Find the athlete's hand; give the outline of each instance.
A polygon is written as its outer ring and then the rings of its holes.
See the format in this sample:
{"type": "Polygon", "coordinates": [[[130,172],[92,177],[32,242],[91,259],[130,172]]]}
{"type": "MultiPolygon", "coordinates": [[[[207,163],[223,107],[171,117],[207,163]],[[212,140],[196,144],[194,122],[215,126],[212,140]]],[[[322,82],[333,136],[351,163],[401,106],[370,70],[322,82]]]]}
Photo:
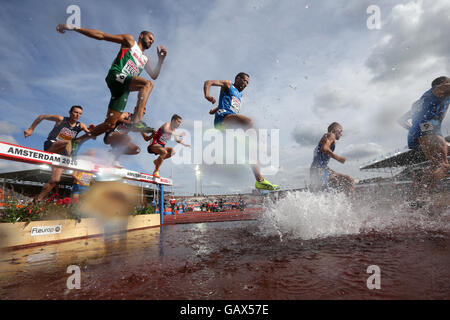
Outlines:
{"type": "Polygon", "coordinates": [[[211,96],[205,96],[205,98],[213,104],[216,102],[215,98],[211,96]]]}
{"type": "Polygon", "coordinates": [[[163,46],[159,46],[161,47],[157,47],[157,52],[158,58],[164,60],[166,58],[167,52],[166,48],[163,46]]]}
{"type": "Polygon", "coordinates": [[[26,138],[32,135],[32,134],[34,130],[30,128],[25,130],[24,131],[24,137],[26,138]]]}
{"type": "Polygon", "coordinates": [[[346,158],[342,156],[338,156],[338,158],[336,160],[343,164],[346,162],[346,158]]]}
{"type": "Polygon", "coordinates": [[[65,33],[66,30],[71,31],[76,29],[76,26],[67,24],[59,24],[56,28],[57,32],[61,33],[65,33]]]}

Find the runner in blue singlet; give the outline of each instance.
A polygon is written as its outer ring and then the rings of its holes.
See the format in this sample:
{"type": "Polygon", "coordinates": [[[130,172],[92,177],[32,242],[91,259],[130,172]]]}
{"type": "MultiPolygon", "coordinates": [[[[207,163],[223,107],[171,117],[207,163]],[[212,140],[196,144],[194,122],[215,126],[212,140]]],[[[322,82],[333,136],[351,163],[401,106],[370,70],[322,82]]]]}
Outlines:
{"type": "MultiPolygon", "coordinates": [[[[212,115],[215,114],[214,125],[217,129],[222,130],[229,128],[237,129],[238,128],[245,130],[249,129],[253,127],[253,120],[243,115],[239,114],[242,100],[242,91],[245,89],[249,82],[249,75],[242,72],[236,75],[234,83],[228,80],[207,80],[204,84],[204,97],[213,104],[216,102],[215,98],[210,95],[210,86],[217,86],[221,88],[218,106],[208,112],[212,115]]],[[[258,164],[251,166],[256,180],[254,188],[268,190],[277,190],[281,188],[277,185],[272,184],[263,177],[258,164]]]]}
{"type": "Polygon", "coordinates": [[[430,163],[430,172],[424,175],[419,184],[422,188],[428,185],[428,192],[435,188],[441,179],[449,175],[450,166],[448,160],[449,147],[442,134],[441,129],[441,124],[448,110],[450,102],[450,78],[446,77],[438,77],[432,83],[432,88],[425,92],[419,100],[414,103],[410,111],[401,118],[404,127],[409,129],[408,136],[408,147],[411,149],[421,149],[430,163]],[[404,121],[411,118],[411,126],[404,121]]]}
{"type": "Polygon", "coordinates": [[[339,140],[342,135],[343,129],[341,125],[334,121],[328,128],[328,132],[322,138],[317,146],[314,150],[314,154],[313,161],[310,168],[311,188],[313,192],[326,190],[329,187],[340,189],[348,193],[354,190],[354,182],[352,178],[346,175],[341,174],[329,169],[328,164],[331,157],[344,164],[347,159],[334,153],[336,141],[339,140]]]}

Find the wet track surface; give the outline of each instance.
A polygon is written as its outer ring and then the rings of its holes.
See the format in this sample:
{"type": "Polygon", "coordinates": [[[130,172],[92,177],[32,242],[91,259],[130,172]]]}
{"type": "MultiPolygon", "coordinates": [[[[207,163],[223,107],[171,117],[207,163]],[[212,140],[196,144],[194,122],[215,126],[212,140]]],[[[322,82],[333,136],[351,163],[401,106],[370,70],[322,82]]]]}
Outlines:
{"type": "Polygon", "coordinates": [[[374,231],[306,240],[266,234],[261,221],[238,221],[232,222],[181,224],[137,231],[115,236],[109,239],[96,238],[7,252],[0,259],[0,299],[397,299],[450,299],[450,233],[447,228],[428,231],[415,228],[410,230],[381,232],[374,231]],[[67,290],[66,282],[70,275],[66,272],[69,265],[78,265],[81,270],[81,289],[67,290]],[[366,272],[369,265],[378,265],[381,270],[381,290],[368,290],[366,283],[371,274],[366,272]]]}

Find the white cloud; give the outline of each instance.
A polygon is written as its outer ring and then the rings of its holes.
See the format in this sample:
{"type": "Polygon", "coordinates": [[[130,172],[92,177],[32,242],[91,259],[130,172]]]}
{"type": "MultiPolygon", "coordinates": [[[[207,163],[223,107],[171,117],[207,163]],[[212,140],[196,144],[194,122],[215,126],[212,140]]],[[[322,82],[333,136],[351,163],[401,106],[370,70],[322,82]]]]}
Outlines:
{"type": "Polygon", "coordinates": [[[292,133],[294,139],[298,144],[298,145],[302,147],[304,146],[309,147],[317,145],[323,135],[326,131],[326,125],[315,124],[307,123],[296,124],[292,133]]]}
{"type": "Polygon", "coordinates": [[[348,108],[353,109],[359,109],[363,106],[363,102],[359,98],[353,91],[346,90],[338,86],[328,85],[321,88],[316,92],[314,105],[313,106],[314,111],[321,115],[331,112],[341,111],[348,108]]]}
{"type": "Polygon", "coordinates": [[[19,131],[17,127],[9,122],[5,121],[1,120],[3,121],[0,121],[0,135],[9,135],[15,133],[19,131]]]}
{"type": "Polygon", "coordinates": [[[15,138],[13,136],[9,135],[0,134],[0,141],[7,142],[5,143],[17,144],[17,142],[15,138]]]}
{"type": "Polygon", "coordinates": [[[366,65],[373,71],[375,81],[401,81],[408,78],[416,77],[422,81],[428,81],[430,84],[432,79],[423,76],[431,73],[437,76],[450,72],[450,59],[448,53],[450,49],[450,43],[447,39],[447,31],[450,27],[450,2],[443,0],[422,0],[418,1],[411,1],[397,5],[393,8],[388,20],[382,29],[385,34],[382,40],[375,47],[373,51],[367,59],[366,65]]]}
{"type": "Polygon", "coordinates": [[[383,152],[383,148],[379,145],[377,143],[369,142],[371,143],[351,144],[349,145],[343,149],[342,154],[342,155],[346,157],[350,160],[357,160],[364,159],[370,157],[375,157],[379,155],[383,152]]]}

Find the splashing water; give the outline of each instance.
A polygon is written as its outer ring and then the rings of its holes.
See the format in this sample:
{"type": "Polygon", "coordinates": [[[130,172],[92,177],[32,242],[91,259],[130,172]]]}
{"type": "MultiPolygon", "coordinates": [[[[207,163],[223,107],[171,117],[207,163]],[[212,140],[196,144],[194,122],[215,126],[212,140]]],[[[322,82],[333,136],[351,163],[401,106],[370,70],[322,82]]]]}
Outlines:
{"type": "Polygon", "coordinates": [[[373,232],[389,233],[407,231],[411,229],[425,231],[450,231],[449,211],[436,215],[429,215],[427,209],[413,210],[404,202],[390,202],[365,199],[353,200],[341,193],[313,193],[306,191],[289,192],[284,198],[266,205],[266,210],[261,220],[259,229],[263,236],[279,235],[281,241],[285,238],[301,239],[305,240],[373,232]]]}

